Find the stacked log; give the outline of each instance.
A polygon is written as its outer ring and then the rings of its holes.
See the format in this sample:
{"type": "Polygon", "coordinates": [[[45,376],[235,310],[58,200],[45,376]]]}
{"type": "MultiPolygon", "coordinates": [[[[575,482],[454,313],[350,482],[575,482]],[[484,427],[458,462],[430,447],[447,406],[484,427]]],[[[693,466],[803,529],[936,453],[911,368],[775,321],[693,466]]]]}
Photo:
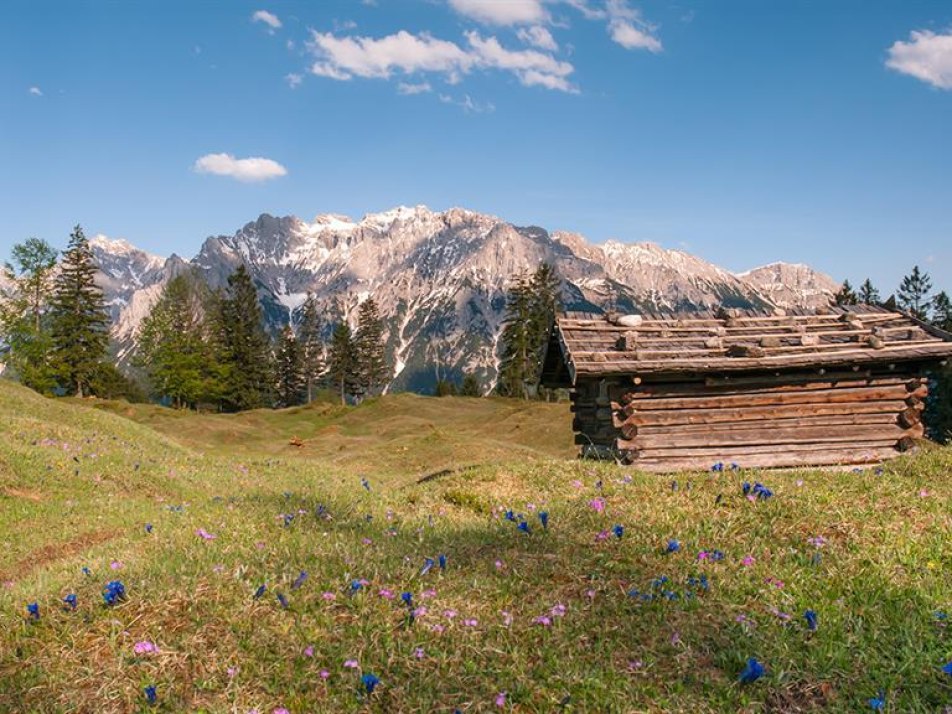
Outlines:
{"type": "Polygon", "coordinates": [[[718,461],[733,461],[748,467],[854,464],[877,463],[911,447],[923,435],[922,412],[927,394],[926,380],[909,374],[854,372],[850,370],[834,374],[768,375],[733,378],[671,381],[605,379],[578,383],[574,406],[577,443],[610,447],[640,469],[670,471],[686,468],[706,468],[718,461]]]}

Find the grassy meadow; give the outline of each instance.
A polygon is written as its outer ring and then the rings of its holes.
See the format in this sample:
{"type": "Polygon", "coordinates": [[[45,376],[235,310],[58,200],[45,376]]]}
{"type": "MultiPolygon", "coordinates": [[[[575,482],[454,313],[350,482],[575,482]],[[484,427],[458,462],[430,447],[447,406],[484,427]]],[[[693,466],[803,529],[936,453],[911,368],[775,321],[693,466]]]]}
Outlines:
{"type": "Polygon", "coordinates": [[[952,451],[936,448],[861,472],[745,470],[660,476],[574,459],[568,406],[399,395],[348,409],[324,403],[291,410],[227,416],[186,414],[149,406],[47,399],[0,379],[0,712],[561,712],[645,712],[952,711],[952,677],[942,670],[952,655],[952,451]],[[766,668],[762,677],[746,685],[737,679],[751,656],[766,668]],[[761,482],[773,492],[769,499],[744,497],[742,482],[761,482]],[[102,592],[110,581],[122,581],[125,596],[106,606],[102,592]],[[816,612],[815,631],[803,616],[816,612]]]}

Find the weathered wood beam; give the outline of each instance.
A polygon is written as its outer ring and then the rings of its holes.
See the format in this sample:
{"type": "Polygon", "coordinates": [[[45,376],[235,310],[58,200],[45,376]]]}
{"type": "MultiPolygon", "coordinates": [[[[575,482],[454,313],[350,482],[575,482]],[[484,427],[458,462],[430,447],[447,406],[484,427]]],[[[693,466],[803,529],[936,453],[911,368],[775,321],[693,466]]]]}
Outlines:
{"type": "Polygon", "coordinates": [[[816,426],[783,426],[767,423],[759,427],[728,429],[712,429],[705,432],[685,432],[674,430],[667,433],[645,434],[640,432],[632,439],[620,439],[617,443],[618,448],[642,451],[661,450],[678,450],[688,448],[747,446],[771,446],[783,448],[790,444],[809,445],[880,441],[894,444],[902,438],[922,438],[923,428],[921,424],[904,429],[895,424],[843,424],[816,426]]]}

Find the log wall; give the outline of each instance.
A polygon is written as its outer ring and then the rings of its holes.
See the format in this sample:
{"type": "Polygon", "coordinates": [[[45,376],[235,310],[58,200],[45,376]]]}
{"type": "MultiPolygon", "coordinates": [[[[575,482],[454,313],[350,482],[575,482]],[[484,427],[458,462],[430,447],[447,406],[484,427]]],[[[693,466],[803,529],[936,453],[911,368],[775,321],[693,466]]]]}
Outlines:
{"type": "Polygon", "coordinates": [[[742,467],[774,467],[866,464],[880,462],[910,448],[924,433],[921,417],[927,390],[926,380],[911,371],[855,372],[778,374],[727,377],[686,378],[682,376],[613,377],[597,380],[580,379],[572,396],[573,426],[583,456],[614,457],[649,471],[674,471],[684,469],[709,469],[714,462],[735,462],[742,467]]]}

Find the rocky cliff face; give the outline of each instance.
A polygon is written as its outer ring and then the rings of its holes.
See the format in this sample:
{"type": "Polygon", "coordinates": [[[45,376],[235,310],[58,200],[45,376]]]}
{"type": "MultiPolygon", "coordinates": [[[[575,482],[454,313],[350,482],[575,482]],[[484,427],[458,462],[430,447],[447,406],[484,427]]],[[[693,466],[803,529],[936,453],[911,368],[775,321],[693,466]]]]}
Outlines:
{"type": "Polygon", "coordinates": [[[386,343],[395,371],[392,389],[427,390],[439,376],[458,377],[462,371],[474,371],[486,388],[494,381],[507,282],[513,274],[550,261],[563,279],[563,301],[567,309],[599,311],[611,301],[621,310],[687,310],[725,305],[741,307],[805,304],[821,299],[832,280],[803,266],[770,266],[737,276],[690,254],[649,243],[593,245],[575,233],[551,233],[540,227],[517,227],[496,217],[457,208],[438,213],[419,205],[368,215],[357,221],[338,215],[320,215],[310,222],[293,217],[263,215],[231,235],[208,237],[195,258],[187,262],[175,256],[165,261],[136,249],[124,241],[94,238],[94,250],[102,268],[101,282],[114,315],[114,331],[124,358],[134,349],[135,331],[169,278],[190,265],[201,271],[213,287],[225,286],[229,274],[244,261],[257,285],[270,330],[296,320],[308,292],[314,293],[330,322],[355,317],[358,304],[372,294],[387,324],[386,343]]]}
{"type": "Polygon", "coordinates": [[[779,307],[816,307],[829,304],[841,286],[830,277],[802,264],[778,263],[763,266],[737,275],[737,277],[753,287],[779,307]]]}

